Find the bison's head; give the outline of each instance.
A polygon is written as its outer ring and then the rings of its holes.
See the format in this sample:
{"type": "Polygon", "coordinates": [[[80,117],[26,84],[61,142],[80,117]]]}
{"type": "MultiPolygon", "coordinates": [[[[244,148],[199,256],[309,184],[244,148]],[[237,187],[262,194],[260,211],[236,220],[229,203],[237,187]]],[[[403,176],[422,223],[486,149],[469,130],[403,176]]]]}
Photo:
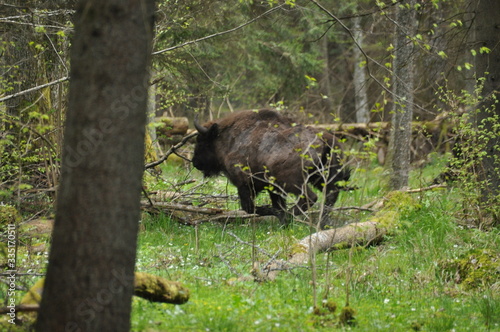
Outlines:
{"type": "Polygon", "coordinates": [[[213,123],[207,127],[200,125],[195,119],[194,125],[198,132],[197,139],[192,160],[194,167],[203,172],[204,176],[215,176],[219,174],[223,171],[221,163],[217,155],[215,147],[215,143],[218,136],[218,123],[213,123]]]}

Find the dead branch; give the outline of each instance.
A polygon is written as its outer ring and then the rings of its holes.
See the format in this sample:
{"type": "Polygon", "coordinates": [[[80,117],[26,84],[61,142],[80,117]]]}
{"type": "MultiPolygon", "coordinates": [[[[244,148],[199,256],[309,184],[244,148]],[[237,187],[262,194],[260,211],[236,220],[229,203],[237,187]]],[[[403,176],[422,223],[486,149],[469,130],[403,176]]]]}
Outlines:
{"type": "Polygon", "coordinates": [[[171,51],[180,48],[193,44],[206,40],[233,32],[253,23],[263,17],[277,10],[284,6],[284,3],[268,10],[260,15],[251,20],[240,25],[234,28],[207,36],[186,42],[172,47],[157,51],[152,53],[152,55],[156,55],[171,51]]]}
{"type": "Polygon", "coordinates": [[[336,211],[351,210],[355,210],[371,212],[375,212],[375,210],[371,208],[363,206],[359,207],[355,206],[347,206],[343,207],[331,208],[330,211],[336,211]]]}
{"type": "MultiPolygon", "coordinates": [[[[187,143],[187,141],[198,134],[197,132],[193,132],[183,137],[181,141],[177,144],[173,146],[167,151],[163,157],[158,160],[154,162],[149,163],[144,166],[145,170],[156,166],[164,162],[172,153],[176,153],[177,148],[178,149],[187,143]]],[[[182,158],[187,160],[184,156],[182,158]]]]}
{"type": "Polygon", "coordinates": [[[272,255],[263,249],[259,247],[254,244],[243,240],[237,236],[233,233],[229,231],[225,232],[234,238],[234,239],[240,243],[251,247],[255,249],[266,256],[270,257],[271,258],[274,256],[278,256],[275,254],[276,255],[272,255]]]}
{"type": "MultiPolygon", "coordinates": [[[[39,305],[37,304],[21,304],[14,307],[14,312],[34,312],[39,310],[39,305]]],[[[12,308],[6,307],[1,307],[0,310],[0,314],[6,314],[10,313],[12,308]]]]}
{"type": "Polygon", "coordinates": [[[148,211],[155,210],[161,210],[169,212],[174,211],[180,211],[193,212],[198,214],[211,215],[215,215],[224,213],[224,210],[215,208],[205,208],[188,205],[176,203],[159,202],[155,202],[153,207],[147,202],[141,202],[141,208],[148,211]]]}
{"type": "Polygon", "coordinates": [[[440,188],[447,188],[447,185],[445,184],[435,184],[437,185],[433,185],[426,187],[413,189],[409,189],[403,191],[405,192],[410,193],[418,193],[435,189],[440,188]]]}
{"type": "MultiPolygon", "coordinates": [[[[242,278],[242,275],[235,269],[234,268],[226,258],[226,255],[223,254],[221,248],[223,247],[219,244],[214,245],[217,247],[219,254],[218,256],[221,260],[228,268],[232,273],[236,275],[240,278],[242,278]]],[[[234,250],[234,247],[233,248],[234,250]]]]}
{"type": "Polygon", "coordinates": [[[198,225],[202,223],[211,222],[232,222],[238,220],[250,219],[261,218],[266,218],[255,214],[248,214],[247,212],[239,210],[234,211],[226,211],[219,215],[212,217],[197,219],[190,222],[189,224],[194,226],[198,225]]]}
{"type": "Polygon", "coordinates": [[[64,77],[54,81],[44,84],[22,91],[0,98],[0,102],[1,102],[23,95],[32,92],[37,91],[44,88],[64,82],[70,79],[68,78],[70,77],[64,77]]]}

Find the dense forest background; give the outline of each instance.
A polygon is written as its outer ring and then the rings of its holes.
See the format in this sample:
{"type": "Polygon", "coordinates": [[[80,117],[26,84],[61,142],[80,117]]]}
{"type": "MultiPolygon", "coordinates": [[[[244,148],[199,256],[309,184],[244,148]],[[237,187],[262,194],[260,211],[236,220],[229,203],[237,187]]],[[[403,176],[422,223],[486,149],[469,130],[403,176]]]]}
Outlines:
{"type": "MultiPolygon", "coordinates": [[[[153,60],[150,76],[150,115],[187,116],[190,120],[198,113],[202,119],[214,119],[229,111],[266,107],[273,107],[287,112],[305,123],[361,123],[390,121],[395,107],[408,99],[407,109],[413,121],[440,119],[473,111],[479,78],[484,74],[475,72],[474,58],[491,50],[475,40],[473,27],[477,1],[321,1],[240,1],[210,1],[161,1],[157,2],[153,60]],[[411,15],[410,24],[397,15],[397,8],[406,8],[411,15]],[[406,68],[411,72],[411,80],[397,72],[406,68]],[[408,96],[400,95],[406,88],[408,96]],[[399,33],[402,42],[395,39],[399,33]]],[[[2,198],[9,200],[33,188],[43,188],[51,192],[58,182],[69,75],[69,52],[73,30],[74,1],[13,1],[1,4],[1,66],[3,74],[1,84],[2,129],[1,144],[2,164],[0,168],[2,198]]],[[[439,145],[449,152],[451,140],[440,138],[439,145]]]]}
{"type": "MultiPolygon", "coordinates": [[[[168,236],[173,246],[205,253],[196,259],[212,261],[203,272],[222,271],[220,265],[246,280],[231,264],[253,272],[252,281],[267,281],[255,267],[258,235],[278,240],[266,268],[280,255],[288,260],[298,237],[324,233],[312,212],[288,229],[279,229],[265,222],[242,235],[251,238],[252,253],[227,260],[223,254],[214,254],[213,240],[209,239],[201,251],[199,225],[189,217],[151,213],[155,194],[166,194],[155,203],[164,203],[173,197],[189,197],[189,208],[198,209],[206,198],[225,200],[225,210],[236,210],[236,198],[227,184],[215,181],[212,186],[192,173],[189,148],[182,155],[186,162],[180,167],[151,162],[175,152],[171,145],[148,149],[155,143],[159,116],[211,120],[238,110],[271,107],[304,123],[333,132],[344,145],[345,164],[352,169],[354,186],[347,188],[343,203],[336,211],[357,210],[338,220],[334,227],[358,221],[371,226],[380,239],[367,238],[359,259],[370,267],[360,267],[359,278],[352,279],[354,248],[344,258],[346,267],[332,279],[343,288],[341,273],[345,273],[345,308],[349,308],[350,285],[361,282],[379,253],[368,246],[377,241],[394,240],[387,253],[397,247],[389,276],[405,272],[408,267],[399,261],[403,254],[427,274],[418,300],[425,304],[440,286],[446,290],[439,295],[455,304],[452,287],[460,282],[446,270],[451,256],[467,253],[483,240],[482,255],[493,257],[493,270],[498,264],[496,228],[500,223],[500,116],[498,104],[500,65],[500,8],[496,0],[372,0],[350,1],[327,0],[207,1],[104,1],[14,0],[0,3],[0,223],[12,225],[17,233],[15,251],[32,262],[35,238],[21,228],[30,221],[51,221],[56,214],[53,232],[38,244],[48,261],[34,263],[34,268],[19,267],[27,286],[35,276],[47,276],[37,327],[41,331],[60,327],[73,319],[93,330],[129,329],[135,266],[167,275],[174,263],[158,262],[168,236]],[[118,273],[123,283],[88,320],[78,311],[81,304],[101,296],[118,273]],[[178,220],[195,228],[188,242],[173,224],[178,220]],[[169,269],[152,267],[139,262],[143,256],[169,269]],[[418,249],[427,253],[417,263],[418,249]],[[478,235],[469,229],[493,231],[478,235]],[[408,195],[419,194],[418,203],[408,195]],[[144,201],[140,202],[141,180],[144,201]],[[436,252],[444,255],[437,263],[436,252]]],[[[483,325],[489,329],[490,317],[498,317],[497,275],[481,270],[480,285],[495,284],[486,304],[478,303],[464,319],[473,326],[481,306],[488,308],[483,325]]],[[[307,253],[311,281],[301,286],[305,300],[312,295],[314,308],[320,303],[318,279],[328,285],[328,274],[316,274],[315,252],[307,253]]],[[[202,279],[196,272],[176,275],[199,285],[199,295],[215,281],[233,295],[232,284],[224,277],[202,279]]],[[[386,305],[386,286],[382,277],[379,296],[386,305]]],[[[203,236],[217,237],[218,228],[209,226],[203,236]]],[[[407,273],[408,286],[411,291],[418,274],[407,273]]],[[[152,324],[146,313],[132,324],[152,324]]],[[[465,258],[474,270],[478,251],[465,258]]],[[[206,318],[213,314],[201,312],[193,300],[191,310],[206,318]]],[[[352,286],[359,303],[368,303],[352,286]]],[[[410,327],[419,331],[421,316],[410,327]]],[[[465,301],[470,301],[466,292],[456,292],[465,301]]],[[[154,318],[161,316],[156,306],[151,311],[154,318]]],[[[359,240],[355,222],[352,238],[359,240]]],[[[277,313],[282,325],[288,318],[277,313]]],[[[8,248],[0,241],[1,253],[8,248]]],[[[192,319],[193,326],[204,323],[192,319]]],[[[364,310],[376,316],[377,310],[364,310]]],[[[351,325],[352,316],[343,320],[351,325]]]]}

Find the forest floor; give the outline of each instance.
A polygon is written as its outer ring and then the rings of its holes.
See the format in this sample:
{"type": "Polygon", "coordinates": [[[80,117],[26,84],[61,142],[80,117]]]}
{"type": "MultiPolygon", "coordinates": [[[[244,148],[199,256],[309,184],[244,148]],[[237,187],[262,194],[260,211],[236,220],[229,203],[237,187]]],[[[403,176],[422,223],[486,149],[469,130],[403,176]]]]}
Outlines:
{"type": "MultiPolygon", "coordinates": [[[[307,264],[281,272],[274,281],[255,281],[255,264],[265,265],[275,259],[287,259],[298,241],[316,230],[297,220],[288,228],[282,228],[274,218],[254,222],[247,220],[228,222],[201,223],[195,227],[183,225],[168,215],[144,215],[139,238],[137,269],[183,283],[191,292],[190,301],[182,305],[153,303],[134,297],[132,325],[135,331],[312,331],[338,329],[360,331],[500,331],[500,238],[498,229],[483,231],[472,225],[462,213],[463,202],[457,188],[449,187],[410,194],[414,200],[399,214],[397,226],[379,244],[340,249],[318,254],[307,264]]],[[[210,179],[200,187],[202,180],[197,171],[188,172],[174,166],[164,168],[164,179],[176,179],[173,183],[164,180],[165,191],[169,192],[178,183],[188,183],[177,200],[190,200],[198,204],[228,209],[238,209],[236,190],[223,178],[210,179]]],[[[387,195],[385,170],[373,163],[354,170],[352,184],[360,189],[342,193],[335,207],[360,206],[387,195]]],[[[433,156],[425,167],[412,170],[410,184],[412,188],[427,187],[444,168],[444,157],[433,156]]],[[[346,223],[373,219],[373,212],[354,210],[336,210],[332,218],[340,226],[346,223]]]]}
{"type": "MultiPolygon", "coordinates": [[[[177,214],[143,212],[139,234],[136,270],[180,282],[190,290],[190,301],[181,305],[151,302],[138,297],[133,298],[132,331],[325,331],[334,329],[358,331],[500,331],[500,232],[498,228],[482,230],[463,213],[464,202],[458,188],[449,186],[409,194],[411,199],[401,204],[397,216],[397,224],[380,243],[353,247],[340,246],[328,252],[316,254],[309,262],[280,272],[274,281],[262,280],[254,266],[263,267],[276,260],[286,260],[296,249],[296,243],[317,230],[305,223],[306,217],[296,221],[284,229],[275,218],[206,222],[194,226],[181,223],[177,214]]],[[[208,207],[235,211],[239,206],[235,188],[223,177],[204,179],[199,172],[182,165],[164,164],[160,176],[146,176],[148,192],[157,192],[150,198],[180,204],[188,203],[197,208],[208,207]]],[[[353,170],[351,186],[357,186],[356,190],[342,192],[335,207],[359,207],[388,195],[385,169],[374,162],[366,162],[353,170]]],[[[23,244],[18,253],[18,298],[45,273],[49,237],[36,237],[20,228],[20,239],[23,244]]],[[[444,168],[447,158],[433,154],[424,167],[414,169],[411,173],[410,188],[427,187],[444,168]]],[[[354,209],[337,209],[330,217],[335,226],[374,219],[374,211],[354,209]]],[[[5,298],[6,288],[3,282],[0,286],[0,298],[5,298]]],[[[266,204],[267,197],[262,197],[260,202],[266,204]]]]}

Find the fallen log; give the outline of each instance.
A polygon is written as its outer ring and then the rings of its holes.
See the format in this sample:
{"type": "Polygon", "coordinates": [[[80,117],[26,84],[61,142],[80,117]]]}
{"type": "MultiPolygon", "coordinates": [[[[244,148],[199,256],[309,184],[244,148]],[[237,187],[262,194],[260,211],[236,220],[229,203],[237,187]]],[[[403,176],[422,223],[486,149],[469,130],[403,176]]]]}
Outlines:
{"type": "Polygon", "coordinates": [[[189,120],[185,117],[172,117],[162,116],[155,118],[156,128],[156,133],[158,141],[163,148],[166,149],[171,146],[177,144],[182,141],[183,137],[187,132],[189,128],[189,120]]]}
{"type": "Polygon", "coordinates": [[[287,263],[302,264],[307,262],[311,253],[327,251],[333,247],[340,248],[351,247],[355,245],[367,245],[373,243],[379,242],[383,236],[387,234],[387,229],[381,225],[376,221],[367,221],[354,223],[338,228],[321,231],[310,235],[299,241],[294,247],[294,253],[287,263]]]}
{"type": "MultiPolygon", "coordinates": [[[[371,122],[369,123],[343,123],[321,124],[313,124],[308,126],[315,128],[336,132],[341,133],[361,134],[365,135],[382,132],[382,133],[390,131],[391,123],[389,122],[371,122]]],[[[443,121],[446,119],[440,119],[429,121],[412,121],[412,129],[413,133],[422,132],[431,132],[436,130],[440,130],[443,125],[443,121]]]]}
{"type": "MultiPolygon", "coordinates": [[[[432,151],[449,152],[452,148],[455,142],[455,137],[454,126],[451,119],[447,116],[440,116],[433,120],[429,121],[416,121],[412,122],[412,134],[411,151],[412,161],[424,160],[432,151]]],[[[321,130],[328,131],[339,137],[352,139],[364,142],[371,138],[376,138],[376,150],[380,164],[384,164],[389,140],[391,123],[389,122],[372,122],[368,123],[344,123],[322,124],[313,124],[308,126],[321,130]]]]}
{"type": "MultiPolygon", "coordinates": [[[[175,304],[185,304],[189,299],[190,294],[189,289],[185,288],[181,283],[173,281],[157,276],[141,272],[135,272],[134,289],[134,295],[148,300],[152,302],[157,302],[175,304]]],[[[39,306],[42,297],[44,282],[44,277],[38,280],[22,298],[20,304],[14,307],[15,313],[25,313],[21,315],[17,315],[17,319],[24,321],[30,321],[36,319],[35,313],[39,310],[39,306]]],[[[0,314],[8,314],[12,312],[12,307],[1,307],[0,314]]]]}
{"type": "MultiPolygon", "coordinates": [[[[177,304],[185,304],[189,299],[189,290],[180,284],[179,282],[171,281],[161,277],[141,272],[135,272],[134,287],[134,295],[147,299],[153,302],[159,302],[177,304]]],[[[21,305],[35,305],[40,303],[42,295],[44,283],[44,278],[41,278],[34,284],[21,300],[21,305]]]]}
{"type": "Polygon", "coordinates": [[[164,135],[162,136],[168,137],[174,135],[185,135],[187,131],[189,126],[189,120],[185,117],[172,117],[162,116],[155,118],[155,122],[158,123],[156,130],[158,136],[164,135]]]}
{"type": "Polygon", "coordinates": [[[287,261],[273,263],[269,265],[262,271],[256,275],[257,279],[262,280],[275,280],[279,272],[294,266],[300,266],[308,263],[311,256],[317,253],[334,249],[338,249],[360,245],[365,245],[379,243],[388,232],[387,228],[377,221],[366,221],[351,224],[338,228],[321,231],[310,235],[304,238],[292,247],[293,253],[287,261]]]}
{"type": "Polygon", "coordinates": [[[189,299],[190,293],[188,289],[184,287],[181,283],[168,280],[164,278],[157,276],[141,272],[135,272],[134,289],[134,295],[138,296],[153,302],[169,303],[174,304],[185,304],[189,299]]]}
{"type": "MultiPolygon", "coordinates": [[[[320,231],[307,236],[294,245],[288,261],[277,261],[268,265],[261,269],[258,265],[254,265],[252,273],[255,279],[259,281],[270,280],[275,280],[280,271],[289,269],[295,266],[302,266],[308,263],[311,258],[317,253],[330,250],[347,248],[357,245],[361,245],[366,246],[378,243],[383,240],[384,236],[392,231],[397,225],[402,211],[407,211],[416,208],[419,204],[410,196],[410,192],[398,191],[390,192],[383,200],[378,200],[370,204],[380,209],[369,221],[352,223],[342,227],[320,231]]],[[[424,188],[430,190],[438,187],[424,188]]],[[[410,191],[413,192],[422,192],[424,189],[420,191],[410,191]]]]}
{"type": "Polygon", "coordinates": [[[265,220],[275,218],[274,216],[261,216],[257,214],[250,214],[242,210],[226,210],[218,208],[206,208],[198,206],[167,202],[163,202],[151,201],[151,203],[146,201],[141,201],[141,210],[154,213],[161,212],[169,215],[179,223],[191,226],[196,226],[202,223],[211,222],[232,222],[238,220],[252,219],[255,220],[265,220]]]}

